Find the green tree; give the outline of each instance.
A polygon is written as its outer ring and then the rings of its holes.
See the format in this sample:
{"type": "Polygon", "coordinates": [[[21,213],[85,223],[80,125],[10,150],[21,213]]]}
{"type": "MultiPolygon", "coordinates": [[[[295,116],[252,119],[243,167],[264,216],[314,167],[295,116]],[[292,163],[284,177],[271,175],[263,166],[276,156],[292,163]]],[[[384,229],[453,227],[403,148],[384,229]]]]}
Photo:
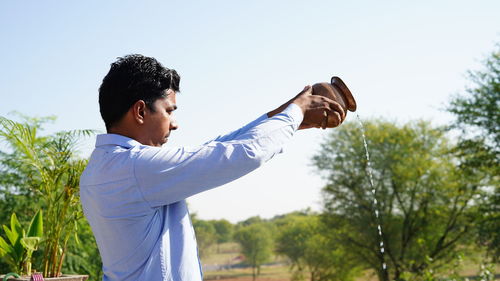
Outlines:
{"type": "Polygon", "coordinates": [[[478,240],[480,244],[486,246],[493,260],[497,262],[500,258],[500,149],[500,44],[498,44],[495,51],[485,60],[483,69],[478,71],[469,71],[469,78],[473,85],[465,89],[465,93],[452,98],[447,109],[456,117],[452,127],[460,131],[457,148],[455,152],[460,162],[460,166],[464,173],[470,173],[481,174],[481,181],[489,188],[485,188],[480,201],[481,210],[478,222],[478,240]]]}
{"type": "Polygon", "coordinates": [[[265,223],[253,223],[246,226],[244,226],[238,229],[235,234],[235,240],[242,246],[242,253],[245,257],[247,262],[252,268],[253,281],[260,273],[261,265],[268,261],[271,256],[273,248],[273,243],[272,234],[268,227],[265,223]]]}
{"type": "Polygon", "coordinates": [[[500,151],[500,43],[497,48],[484,62],[484,69],[477,71],[469,71],[469,79],[473,84],[466,89],[465,93],[452,98],[447,109],[454,115],[456,119],[452,127],[462,130],[464,139],[475,139],[483,142],[481,146],[485,146],[492,154],[490,159],[498,161],[498,154],[500,151]]]}
{"type": "Polygon", "coordinates": [[[237,225],[238,227],[243,226],[248,226],[252,224],[261,223],[266,222],[259,216],[254,216],[240,222],[239,221],[237,225]]]}
{"type": "Polygon", "coordinates": [[[220,245],[227,242],[231,241],[233,236],[234,230],[234,225],[232,224],[228,221],[224,219],[220,219],[222,220],[213,220],[209,221],[214,227],[216,236],[217,248],[217,253],[220,253],[220,245]]]}
{"type": "Polygon", "coordinates": [[[232,238],[234,229],[234,225],[232,224],[228,221],[224,219],[220,219],[222,220],[215,220],[211,222],[214,226],[216,232],[217,238],[217,243],[224,243],[229,242],[232,238]]]}
{"type": "Polygon", "coordinates": [[[466,237],[470,232],[473,220],[471,203],[479,184],[474,175],[462,173],[455,165],[455,159],[449,152],[451,147],[442,129],[432,127],[429,123],[421,121],[402,125],[380,121],[365,122],[366,134],[371,160],[375,192],[375,199],[367,172],[368,164],[363,144],[362,134],[359,125],[347,124],[332,132],[321,146],[322,150],[313,159],[313,164],[324,174],[327,184],[323,190],[325,213],[332,228],[340,228],[339,242],[349,247],[358,259],[367,267],[376,271],[380,280],[397,280],[409,274],[419,277],[429,268],[436,269],[450,262],[455,256],[458,244],[466,241],[466,237]],[[383,253],[377,225],[380,220],[382,231],[383,253]],[[387,276],[383,266],[385,260],[389,270],[387,276]]]}
{"type": "Polygon", "coordinates": [[[353,280],[358,268],[354,265],[354,260],[349,256],[349,252],[340,245],[335,243],[331,236],[336,234],[336,229],[327,227],[318,215],[298,216],[292,214],[282,219],[279,229],[279,235],[277,239],[277,253],[281,254],[289,258],[295,275],[297,280],[301,276],[309,273],[309,280],[314,281],[332,280],[343,281],[353,280]]]}
{"type": "Polygon", "coordinates": [[[210,248],[215,245],[217,237],[215,228],[213,224],[208,221],[202,220],[197,219],[195,215],[192,215],[191,219],[192,219],[193,226],[195,230],[198,248],[200,257],[203,258],[207,256],[210,252],[210,248]]]}
{"type": "Polygon", "coordinates": [[[92,231],[86,219],[78,220],[77,230],[78,235],[76,236],[79,240],[74,240],[68,243],[68,249],[65,261],[63,265],[63,272],[70,274],[89,274],[89,281],[93,280],[97,281],[102,279],[102,263],[98,248],[92,231]]]}

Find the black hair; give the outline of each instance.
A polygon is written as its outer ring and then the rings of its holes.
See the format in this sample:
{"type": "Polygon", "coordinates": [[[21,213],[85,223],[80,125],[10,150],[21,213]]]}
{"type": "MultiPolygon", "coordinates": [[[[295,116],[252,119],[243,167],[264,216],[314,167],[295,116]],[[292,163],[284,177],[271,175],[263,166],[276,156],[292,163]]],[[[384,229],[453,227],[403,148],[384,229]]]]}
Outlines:
{"type": "Polygon", "coordinates": [[[108,74],[105,76],[99,89],[99,100],[100,112],[105,124],[107,131],[120,120],[133,104],[139,100],[143,100],[149,109],[154,112],[153,103],[158,99],[166,96],[166,90],[171,89],[178,93],[179,89],[180,77],[176,71],[165,67],[154,58],[145,56],[138,54],[134,54],[120,57],[112,64],[108,74]]]}

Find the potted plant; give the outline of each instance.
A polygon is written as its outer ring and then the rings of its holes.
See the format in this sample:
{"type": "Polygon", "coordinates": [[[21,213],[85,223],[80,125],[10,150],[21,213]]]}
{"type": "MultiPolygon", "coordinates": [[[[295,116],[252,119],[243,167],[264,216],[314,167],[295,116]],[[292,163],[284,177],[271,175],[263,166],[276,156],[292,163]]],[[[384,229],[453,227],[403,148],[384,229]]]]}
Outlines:
{"type": "MultiPolygon", "coordinates": [[[[29,167],[27,176],[34,182],[30,188],[34,189],[41,202],[45,214],[43,220],[45,227],[45,233],[41,247],[43,251],[41,267],[44,278],[53,277],[61,277],[61,271],[66,253],[69,239],[73,236],[78,243],[77,228],[78,221],[84,217],[79,201],[79,178],[85,167],[87,161],[76,157],[75,149],[80,137],[93,134],[92,130],[78,130],[61,132],[48,136],[41,137],[37,135],[37,127],[26,123],[19,123],[0,116],[0,136],[12,149],[16,150],[16,157],[25,167],[29,167]]],[[[84,280],[89,276],[79,276],[77,280],[84,280]]],[[[68,280],[66,277],[60,280],[68,280]]]]}
{"type": "Polygon", "coordinates": [[[8,264],[12,267],[15,272],[24,275],[31,273],[31,259],[33,252],[37,250],[39,244],[43,234],[43,225],[42,212],[40,209],[32,219],[27,232],[20,224],[15,213],[12,213],[10,223],[10,228],[3,224],[3,228],[7,237],[7,242],[0,236],[0,258],[4,258],[8,264]]]}

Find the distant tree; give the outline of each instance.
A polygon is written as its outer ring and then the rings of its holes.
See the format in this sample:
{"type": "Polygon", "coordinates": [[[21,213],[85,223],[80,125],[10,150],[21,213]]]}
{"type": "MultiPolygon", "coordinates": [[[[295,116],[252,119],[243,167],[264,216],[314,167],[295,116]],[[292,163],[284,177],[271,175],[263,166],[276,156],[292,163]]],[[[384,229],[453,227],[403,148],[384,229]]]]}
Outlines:
{"type": "Polygon", "coordinates": [[[231,241],[233,237],[234,229],[234,225],[232,224],[228,221],[224,219],[220,219],[222,220],[213,220],[209,221],[214,227],[216,235],[217,251],[217,253],[220,253],[220,245],[227,242],[231,241]]]}
{"type": "Polygon", "coordinates": [[[452,98],[447,109],[456,117],[452,127],[461,131],[455,152],[458,157],[462,171],[466,173],[482,174],[481,180],[487,188],[483,188],[483,192],[480,202],[480,216],[478,222],[478,240],[480,244],[486,246],[493,261],[500,261],[500,44],[497,44],[496,49],[484,62],[484,69],[477,71],[470,71],[469,75],[472,85],[466,89],[465,93],[452,98]]]}
{"type": "Polygon", "coordinates": [[[353,280],[358,268],[349,254],[340,244],[335,244],[335,240],[331,237],[338,231],[334,228],[328,228],[322,221],[318,215],[298,216],[292,214],[282,219],[279,229],[279,235],[277,241],[277,248],[276,252],[289,258],[292,266],[291,268],[297,278],[304,275],[309,274],[309,280],[314,281],[330,280],[335,281],[344,281],[353,280]]]}
{"type": "Polygon", "coordinates": [[[220,219],[222,220],[215,220],[211,222],[214,226],[216,232],[217,238],[217,243],[224,243],[229,242],[232,238],[234,229],[234,225],[232,224],[228,221],[224,219],[220,219]]]}
{"type": "Polygon", "coordinates": [[[238,222],[237,226],[248,226],[252,224],[264,222],[264,220],[259,216],[254,216],[240,222],[238,222]]]}
{"type": "Polygon", "coordinates": [[[202,258],[206,257],[210,253],[210,249],[216,242],[217,237],[215,228],[213,224],[208,221],[202,220],[197,219],[195,215],[192,215],[192,220],[193,226],[195,230],[197,243],[200,256],[202,258]]]}
{"type": "Polygon", "coordinates": [[[273,245],[272,234],[267,225],[263,223],[254,223],[247,226],[244,226],[238,229],[235,234],[235,240],[242,246],[242,252],[245,257],[246,261],[252,268],[253,281],[260,273],[261,265],[268,261],[272,255],[273,245]]]}
{"type": "Polygon", "coordinates": [[[376,194],[375,202],[367,171],[368,166],[360,126],[353,124],[345,124],[331,133],[321,146],[321,152],[314,157],[313,164],[324,174],[327,184],[323,190],[325,213],[328,223],[332,229],[336,228],[341,230],[338,237],[340,243],[350,248],[352,253],[367,267],[376,271],[381,281],[398,280],[407,275],[420,276],[429,269],[436,269],[450,262],[456,255],[457,245],[466,242],[466,238],[473,226],[472,201],[480,184],[475,174],[465,174],[455,167],[455,158],[449,152],[451,147],[442,129],[432,127],[428,122],[414,122],[402,125],[381,121],[366,121],[365,125],[376,194]],[[385,252],[381,252],[380,239],[377,228],[376,210],[378,210],[383,233],[382,239],[385,252]],[[389,270],[387,276],[383,266],[385,260],[389,270]]]}

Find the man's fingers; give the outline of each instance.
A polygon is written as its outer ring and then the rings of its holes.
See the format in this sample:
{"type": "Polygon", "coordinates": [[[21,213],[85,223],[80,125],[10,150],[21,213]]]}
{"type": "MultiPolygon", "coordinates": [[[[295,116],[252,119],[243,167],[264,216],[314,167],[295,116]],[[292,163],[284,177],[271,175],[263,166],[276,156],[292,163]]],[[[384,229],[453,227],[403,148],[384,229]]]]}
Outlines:
{"type": "Polygon", "coordinates": [[[331,116],[329,116],[329,121],[332,121],[332,126],[335,127],[339,126],[343,121],[339,113],[337,112],[335,110],[331,116]]]}
{"type": "Polygon", "coordinates": [[[327,99],[324,101],[326,101],[324,105],[327,109],[324,112],[328,115],[327,120],[327,125],[323,126],[322,124],[322,127],[330,127],[330,128],[339,126],[345,119],[345,115],[346,117],[345,111],[341,105],[335,101],[327,99]]]}
{"type": "Polygon", "coordinates": [[[300,127],[302,129],[314,127],[319,128],[330,128],[339,126],[345,120],[346,112],[342,106],[337,101],[324,97],[325,96],[312,95],[312,87],[306,86],[296,99],[298,105],[303,107],[304,113],[304,119],[300,127]]]}
{"type": "Polygon", "coordinates": [[[325,109],[323,112],[323,120],[321,124],[321,127],[323,130],[327,128],[328,126],[329,117],[327,112],[325,109]]]}
{"type": "Polygon", "coordinates": [[[343,107],[337,102],[333,101],[328,104],[330,108],[330,110],[338,114],[340,118],[342,124],[343,121],[344,123],[345,116],[345,112],[343,107]]]}

